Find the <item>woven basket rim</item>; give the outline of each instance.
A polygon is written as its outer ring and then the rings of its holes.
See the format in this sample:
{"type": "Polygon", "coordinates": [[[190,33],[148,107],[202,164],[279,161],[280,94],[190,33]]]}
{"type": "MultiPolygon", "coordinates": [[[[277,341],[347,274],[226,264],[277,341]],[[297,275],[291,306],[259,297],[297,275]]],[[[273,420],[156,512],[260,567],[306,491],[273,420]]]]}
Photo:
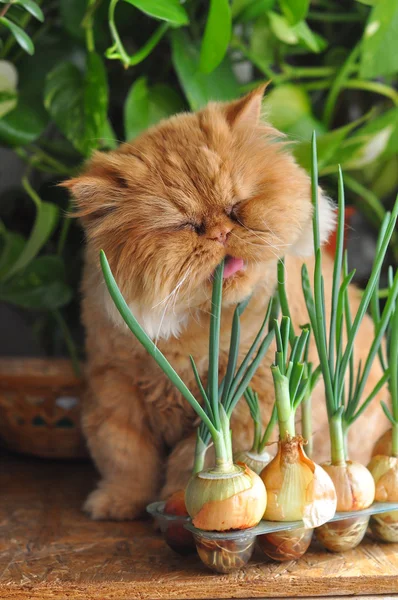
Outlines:
{"type": "MultiPolygon", "coordinates": [[[[78,377],[75,373],[71,361],[63,358],[43,358],[21,357],[6,357],[0,359],[0,385],[5,384],[14,383],[23,380],[34,382],[41,382],[45,385],[74,386],[82,385],[84,381],[84,377],[78,377]]],[[[81,363],[82,371],[85,366],[81,363]]]]}

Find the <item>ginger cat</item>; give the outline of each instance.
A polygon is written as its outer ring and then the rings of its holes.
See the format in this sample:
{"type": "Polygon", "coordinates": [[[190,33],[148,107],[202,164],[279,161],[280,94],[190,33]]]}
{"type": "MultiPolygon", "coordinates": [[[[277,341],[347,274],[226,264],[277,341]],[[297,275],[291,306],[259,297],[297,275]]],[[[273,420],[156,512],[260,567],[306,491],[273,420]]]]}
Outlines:
{"type": "MultiPolygon", "coordinates": [[[[310,179],[288,153],[277,131],[259,119],[264,86],[232,103],[211,103],[198,113],[173,116],[112,153],[96,153],[80,176],[63,184],[71,189],[87,239],[83,292],[83,320],[87,334],[87,370],[89,389],[83,412],[83,425],[89,448],[102,477],[97,489],[90,494],[83,508],[95,519],[131,519],[140,515],[147,503],[185,486],[191,472],[197,420],[192,410],[124,325],[106,290],[99,265],[99,249],[104,248],[118,284],[134,314],[196,396],[199,397],[188,357],[192,353],[202,377],[206,378],[211,277],[216,265],[226,256],[220,357],[221,373],[225,367],[232,314],[236,303],[252,293],[252,298],[242,318],[241,352],[245,352],[256,334],[276,284],[277,258],[286,256],[288,294],[295,326],[309,322],[301,290],[300,270],[304,255],[312,272],[312,237],[310,179]]],[[[375,439],[388,427],[376,400],[353,428],[350,448],[353,458],[366,462],[375,439]]],[[[314,393],[314,421],[316,460],[326,460],[330,454],[322,381],[314,393]]],[[[274,351],[273,347],[252,382],[260,397],[264,421],[269,418],[273,402],[273,388],[270,367],[274,351]]],[[[251,446],[252,423],[245,403],[240,401],[232,425],[236,450],[251,446]]],[[[320,195],[321,240],[325,241],[334,226],[334,209],[327,199],[320,195]]],[[[365,356],[372,338],[372,324],[366,319],[356,343],[356,361],[365,356]]],[[[332,261],[324,255],[326,298],[330,296],[332,261]]],[[[352,310],[359,304],[357,291],[351,288],[352,310]]],[[[376,365],[370,379],[370,386],[381,373],[376,365]]],[[[311,358],[316,361],[314,345],[311,358]]]]}

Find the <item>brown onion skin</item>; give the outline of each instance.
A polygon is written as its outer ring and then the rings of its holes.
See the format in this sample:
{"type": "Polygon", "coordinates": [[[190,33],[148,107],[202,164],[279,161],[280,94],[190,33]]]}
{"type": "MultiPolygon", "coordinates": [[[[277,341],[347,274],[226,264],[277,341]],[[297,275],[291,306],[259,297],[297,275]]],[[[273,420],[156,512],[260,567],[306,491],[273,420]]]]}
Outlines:
{"type": "Polygon", "coordinates": [[[178,490],[171,495],[167,500],[164,507],[164,514],[183,516],[189,516],[186,508],[185,501],[185,490],[178,490]]]}
{"type": "MultiPolygon", "coordinates": [[[[371,460],[368,467],[375,479],[376,487],[376,493],[375,500],[381,502],[398,502],[398,458],[384,455],[375,455],[371,460]]],[[[369,526],[372,534],[377,540],[387,542],[398,542],[398,510],[385,513],[377,514],[371,517],[369,526]]]]}
{"type": "MultiPolygon", "coordinates": [[[[192,533],[185,528],[183,523],[169,521],[164,532],[164,538],[169,547],[181,555],[187,555],[196,551],[195,542],[192,533]]],[[[168,499],[163,510],[164,514],[186,517],[189,517],[185,504],[185,490],[179,490],[171,495],[168,499]]]]}
{"type": "Polygon", "coordinates": [[[334,516],[336,504],[336,494],[331,480],[321,467],[307,457],[303,448],[304,439],[300,436],[288,437],[278,443],[278,451],[275,457],[264,469],[260,475],[267,489],[267,507],[263,518],[272,521],[293,521],[304,520],[304,526],[309,529],[319,525],[334,516]],[[301,487],[302,497],[292,494],[293,502],[282,502],[282,491],[284,484],[286,490],[286,477],[292,477],[292,468],[296,472],[301,472],[301,487]]]}
{"type": "Polygon", "coordinates": [[[369,471],[370,471],[375,479],[376,490],[375,495],[375,501],[380,502],[398,502],[398,458],[387,455],[375,455],[371,460],[368,466],[369,471]]]}
{"type": "Polygon", "coordinates": [[[353,461],[347,461],[345,465],[333,465],[330,463],[325,463],[321,465],[331,478],[335,487],[337,498],[337,506],[336,510],[342,512],[361,510],[367,508],[373,503],[375,494],[375,487],[372,475],[364,465],[353,461]]]}
{"type": "Polygon", "coordinates": [[[372,457],[379,455],[391,456],[392,450],[392,430],[391,428],[385,432],[377,441],[372,451],[372,457]]]}

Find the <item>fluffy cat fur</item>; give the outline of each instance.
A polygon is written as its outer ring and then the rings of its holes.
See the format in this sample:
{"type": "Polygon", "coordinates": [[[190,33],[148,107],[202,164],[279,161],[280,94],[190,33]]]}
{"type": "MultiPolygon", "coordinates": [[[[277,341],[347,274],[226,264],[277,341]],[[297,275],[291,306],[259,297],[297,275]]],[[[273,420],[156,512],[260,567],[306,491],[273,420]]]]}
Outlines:
{"type": "MultiPolygon", "coordinates": [[[[198,113],[175,115],[113,152],[95,154],[79,177],[66,182],[75,199],[77,211],[86,232],[87,241],[83,285],[83,320],[86,330],[88,391],[83,410],[83,425],[89,448],[102,478],[85,503],[85,510],[95,519],[129,519],[139,516],[148,502],[185,486],[191,471],[197,420],[192,410],[123,324],[104,286],[97,253],[103,247],[122,292],[135,315],[190,388],[197,393],[189,359],[192,354],[202,377],[206,380],[211,282],[212,271],[225,255],[244,259],[244,268],[224,281],[220,361],[222,375],[226,363],[232,314],[236,303],[253,293],[242,319],[241,353],[245,352],[257,331],[276,284],[277,258],[286,255],[288,293],[295,326],[309,322],[301,290],[300,270],[304,255],[312,273],[312,213],[309,178],[288,153],[279,133],[259,118],[264,87],[232,103],[211,103],[198,113]]],[[[352,430],[350,450],[353,458],[366,462],[374,440],[386,429],[386,422],[376,400],[352,430]]],[[[316,459],[326,460],[330,453],[322,382],[314,392],[314,422],[316,459]]],[[[273,347],[252,382],[260,398],[264,422],[269,418],[273,400],[273,387],[270,369],[274,351],[273,347]]],[[[251,444],[252,424],[245,402],[239,403],[232,424],[236,450],[251,444]]],[[[321,194],[321,236],[325,241],[334,226],[334,211],[328,200],[321,194]]],[[[356,362],[365,357],[372,335],[372,323],[366,318],[356,342],[356,362]]],[[[324,255],[326,298],[330,296],[332,261],[324,255]]],[[[350,293],[353,312],[359,303],[359,296],[352,286],[350,293]]],[[[381,373],[376,365],[370,377],[368,389],[381,373]]],[[[311,347],[312,360],[316,360],[315,348],[311,347]]]]}

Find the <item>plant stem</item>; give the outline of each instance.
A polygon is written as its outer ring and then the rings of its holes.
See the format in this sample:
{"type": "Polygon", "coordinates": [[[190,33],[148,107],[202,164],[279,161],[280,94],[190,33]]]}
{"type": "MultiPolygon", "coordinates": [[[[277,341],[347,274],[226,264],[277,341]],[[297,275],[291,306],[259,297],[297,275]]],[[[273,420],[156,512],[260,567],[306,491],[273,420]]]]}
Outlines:
{"type": "Polygon", "coordinates": [[[223,433],[224,432],[218,432],[213,436],[213,441],[214,445],[216,466],[216,471],[221,472],[226,472],[230,471],[233,464],[232,458],[229,453],[223,433]]]}
{"type": "Polygon", "coordinates": [[[261,440],[261,422],[257,421],[254,421],[254,435],[253,444],[251,450],[251,452],[255,453],[259,453],[259,449],[261,440]]]}
{"type": "Polygon", "coordinates": [[[204,468],[206,452],[208,447],[206,443],[202,439],[199,432],[199,428],[198,427],[196,442],[194,460],[193,475],[194,475],[202,471],[204,468]]]}
{"type": "Polygon", "coordinates": [[[346,460],[344,437],[342,421],[342,411],[340,410],[334,414],[329,421],[330,438],[331,446],[331,460],[333,465],[338,466],[345,466],[346,460]]]}
{"type": "Polygon", "coordinates": [[[337,100],[341,90],[349,74],[359,55],[360,49],[360,42],[354,48],[337,74],[326,99],[323,117],[324,125],[329,128],[332,120],[337,100]]]}
{"type": "Polygon", "coordinates": [[[398,458],[398,422],[396,422],[392,424],[392,429],[391,448],[391,456],[396,457],[398,458]]]}
{"type": "Polygon", "coordinates": [[[95,45],[93,29],[93,6],[96,2],[96,0],[88,0],[87,8],[86,12],[86,16],[84,20],[84,25],[86,32],[86,48],[89,53],[95,51],[95,45]]]}
{"type": "Polygon", "coordinates": [[[356,22],[362,20],[361,16],[351,13],[331,13],[319,11],[309,11],[307,15],[307,19],[310,20],[325,22],[356,22]]]}
{"type": "Polygon", "coordinates": [[[269,421],[259,445],[257,450],[258,454],[262,454],[270,438],[276,423],[277,423],[278,417],[277,408],[275,403],[273,409],[273,410],[269,421]]]}
{"type": "Polygon", "coordinates": [[[225,451],[226,451],[227,459],[229,463],[233,463],[232,440],[231,435],[230,424],[230,420],[223,406],[224,405],[220,405],[220,416],[221,430],[223,435],[225,451]]]}
{"type": "Polygon", "coordinates": [[[271,369],[273,377],[275,390],[275,400],[277,409],[280,437],[282,441],[288,436],[294,437],[295,435],[294,411],[292,410],[289,391],[289,379],[283,375],[281,373],[278,367],[272,366],[271,369]]]}
{"type": "Polygon", "coordinates": [[[208,396],[212,407],[214,418],[214,423],[218,430],[221,425],[220,416],[218,394],[218,385],[219,372],[218,374],[219,358],[220,326],[221,312],[222,288],[223,282],[224,260],[215,268],[211,305],[209,344],[208,386],[208,396]]]}
{"type": "MultiPolygon", "coordinates": [[[[62,217],[64,218],[63,219],[62,224],[58,240],[57,248],[57,252],[58,256],[61,256],[64,250],[64,249],[69,231],[72,222],[72,218],[67,214],[62,217]]],[[[69,208],[68,206],[68,210],[69,212],[69,208]]]]}
{"type": "Polygon", "coordinates": [[[306,449],[306,453],[309,458],[312,458],[313,448],[312,425],[312,390],[308,387],[301,405],[302,427],[302,434],[303,438],[307,441],[306,449]]]}
{"type": "Polygon", "coordinates": [[[357,79],[352,79],[345,82],[343,87],[347,89],[358,89],[382,95],[390,99],[396,107],[398,104],[398,92],[393,88],[383,83],[379,82],[369,81],[357,79]]]}

